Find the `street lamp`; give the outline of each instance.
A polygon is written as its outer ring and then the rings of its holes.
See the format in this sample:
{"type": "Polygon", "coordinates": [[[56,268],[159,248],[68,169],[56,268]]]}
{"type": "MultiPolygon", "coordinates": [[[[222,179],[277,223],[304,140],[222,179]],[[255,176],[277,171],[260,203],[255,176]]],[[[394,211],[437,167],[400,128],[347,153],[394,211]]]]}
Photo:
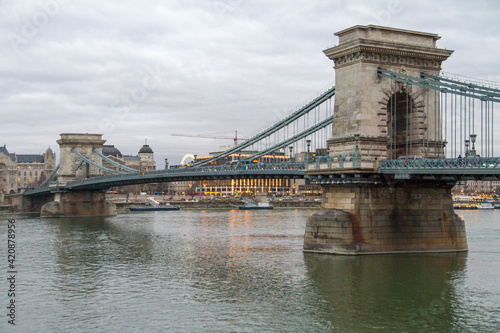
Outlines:
{"type": "Polygon", "coordinates": [[[292,159],[293,146],[289,146],[290,156],[290,161],[291,163],[292,159]]]}
{"type": "Polygon", "coordinates": [[[429,148],[427,147],[421,147],[420,149],[424,158],[426,159],[427,157],[427,153],[429,150],[429,148]]]}
{"type": "Polygon", "coordinates": [[[307,148],[307,161],[309,164],[310,160],[310,150],[311,140],[309,139],[306,140],[307,148]]]}
{"type": "Polygon", "coordinates": [[[358,143],[360,136],[359,134],[354,134],[355,143],[355,147],[354,151],[351,156],[353,164],[353,167],[361,167],[361,154],[360,152],[358,143]]]}
{"type": "Polygon", "coordinates": [[[476,134],[470,134],[470,140],[472,143],[472,148],[470,152],[471,156],[476,156],[475,145],[476,140],[477,136],[476,134]]]}

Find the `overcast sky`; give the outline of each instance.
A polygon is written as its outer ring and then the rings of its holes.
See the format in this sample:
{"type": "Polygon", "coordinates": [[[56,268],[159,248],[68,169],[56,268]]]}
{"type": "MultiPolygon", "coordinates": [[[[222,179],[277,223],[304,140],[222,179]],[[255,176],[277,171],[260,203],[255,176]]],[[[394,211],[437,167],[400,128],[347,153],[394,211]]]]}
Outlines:
{"type": "Polygon", "coordinates": [[[172,164],[177,164],[185,153],[204,155],[232,141],[171,136],[171,132],[231,136],[236,129],[241,137],[250,136],[281,118],[334,83],[333,63],[321,51],[338,43],[334,33],[354,25],[373,24],[440,34],[438,47],[456,50],[443,65],[443,71],[500,82],[500,67],[498,63],[500,52],[500,1],[400,1],[396,0],[252,1],[248,0],[146,1],[109,0],[103,1],[50,0],[34,1],[0,0],[0,145],[6,144],[9,151],[19,153],[41,153],[49,146],[59,153],[56,141],[60,133],[77,132],[102,133],[108,144],[113,144],[124,154],[136,154],[146,139],[154,151],[158,167],[163,167],[166,156],[172,164]]]}

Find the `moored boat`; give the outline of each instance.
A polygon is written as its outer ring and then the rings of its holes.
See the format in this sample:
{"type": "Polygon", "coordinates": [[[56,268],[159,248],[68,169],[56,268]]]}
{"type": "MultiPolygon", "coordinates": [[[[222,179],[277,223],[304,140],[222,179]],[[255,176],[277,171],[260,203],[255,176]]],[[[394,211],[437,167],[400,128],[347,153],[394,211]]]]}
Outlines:
{"type": "Polygon", "coordinates": [[[453,208],[456,210],[474,210],[478,209],[478,205],[473,203],[454,203],[453,208]]]}
{"type": "Polygon", "coordinates": [[[481,202],[477,207],[477,209],[495,209],[495,205],[494,207],[493,202],[481,202]]]}
{"type": "Polygon", "coordinates": [[[273,209],[273,206],[268,202],[261,202],[255,203],[247,201],[245,201],[243,206],[239,206],[237,207],[241,210],[257,210],[262,209],[260,210],[269,209],[273,209]]]}
{"type": "Polygon", "coordinates": [[[131,210],[129,211],[165,211],[180,210],[180,207],[178,206],[174,206],[167,204],[167,205],[156,207],[151,206],[147,205],[139,206],[132,205],[129,209],[131,210]]]}
{"type": "Polygon", "coordinates": [[[168,203],[162,205],[157,201],[153,198],[149,197],[146,199],[146,203],[147,204],[138,206],[134,205],[131,205],[129,209],[131,210],[129,211],[167,211],[180,210],[180,206],[173,206],[168,203]]]}

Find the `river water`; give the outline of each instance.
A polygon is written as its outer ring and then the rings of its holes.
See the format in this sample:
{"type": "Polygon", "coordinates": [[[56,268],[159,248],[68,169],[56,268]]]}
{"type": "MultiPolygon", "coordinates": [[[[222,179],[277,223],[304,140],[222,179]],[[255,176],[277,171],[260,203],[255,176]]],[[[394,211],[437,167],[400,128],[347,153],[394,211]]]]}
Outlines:
{"type": "Polygon", "coordinates": [[[312,254],[303,254],[302,249],[305,221],[312,210],[275,210],[270,211],[202,210],[159,212],[125,213],[109,218],[46,219],[26,216],[0,216],[1,239],[0,301],[1,309],[0,332],[328,332],[500,332],[500,211],[459,211],[466,222],[469,246],[469,253],[422,255],[382,255],[350,257],[312,254]],[[7,232],[8,218],[16,218],[16,310],[15,327],[8,323],[8,298],[7,232]]]}

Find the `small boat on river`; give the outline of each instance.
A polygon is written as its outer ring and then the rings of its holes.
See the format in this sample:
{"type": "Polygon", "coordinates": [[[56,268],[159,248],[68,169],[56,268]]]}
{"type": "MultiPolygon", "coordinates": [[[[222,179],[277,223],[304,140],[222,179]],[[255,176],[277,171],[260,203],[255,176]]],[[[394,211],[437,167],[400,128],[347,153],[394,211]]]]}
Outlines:
{"type": "Polygon", "coordinates": [[[476,203],[471,203],[467,202],[467,203],[462,202],[460,203],[455,203],[453,204],[453,208],[456,210],[477,210],[478,208],[478,204],[476,203]]]}
{"type": "Polygon", "coordinates": [[[273,209],[273,206],[268,202],[260,202],[256,203],[249,201],[244,201],[244,205],[243,206],[239,206],[237,207],[241,210],[266,210],[273,209]]]}
{"type": "Polygon", "coordinates": [[[130,211],[167,211],[180,210],[180,206],[173,206],[168,203],[162,205],[152,197],[148,197],[146,200],[146,204],[144,205],[137,205],[139,206],[133,205],[129,207],[130,211]]]}
{"type": "Polygon", "coordinates": [[[494,206],[493,202],[488,201],[480,203],[477,207],[479,209],[495,209],[495,204],[494,206]]]}
{"type": "Polygon", "coordinates": [[[494,209],[500,209],[500,202],[492,198],[488,198],[469,196],[457,196],[453,198],[453,206],[455,210],[475,210],[479,209],[483,210],[494,209]]]}

